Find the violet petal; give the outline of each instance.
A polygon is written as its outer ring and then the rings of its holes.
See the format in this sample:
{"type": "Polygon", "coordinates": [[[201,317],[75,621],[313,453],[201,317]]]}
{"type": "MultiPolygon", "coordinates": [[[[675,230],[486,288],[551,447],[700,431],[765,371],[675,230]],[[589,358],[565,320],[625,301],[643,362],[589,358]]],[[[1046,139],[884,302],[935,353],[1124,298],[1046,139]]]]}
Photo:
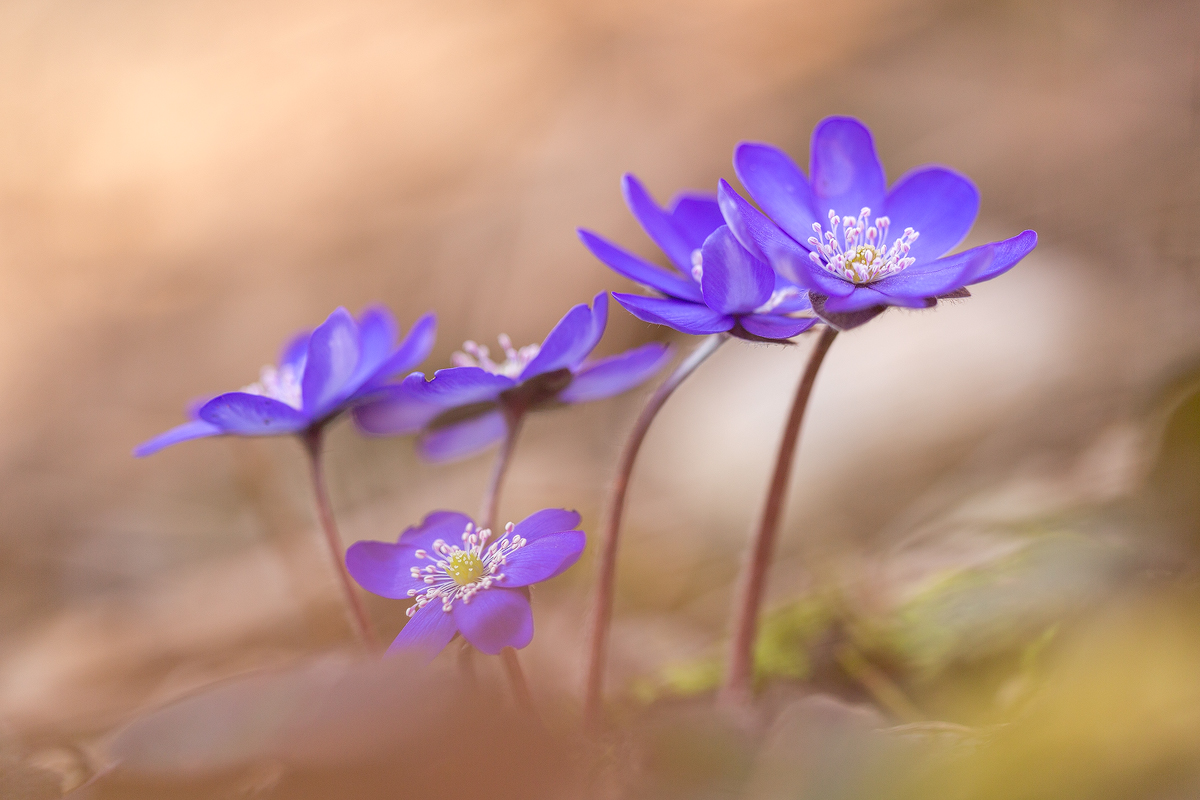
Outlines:
{"type": "Polygon", "coordinates": [[[550,508],[541,510],[530,515],[516,524],[514,528],[513,534],[532,541],[548,534],[570,530],[575,528],[579,525],[581,518],[577,512],[572,510],[550,508]]]}
{"type": "Polygon", "coordinates": [[[889,217],[891,238],[899,237],[906,228],[911,227],[921,235],[911,244],[910,255],[919,263],[938,258],[951,250],[964,239],[977,217],[980,200],[979,191],[970,180],[961,174],[943,167],[917,168],[901,177],[888,193],[882,208],[875,215],[889,217]]]}
{"type": "Polygon", "coordinates": [[[578,403],[602,399],[619,394],[640,384],[658,372],[671,358],[670,349],[661,343],[650,343],[621,354],[597,360],[583,365],[566,388],[557,396],[560,401],[568,403],[578,403]]]}
{"type": "Polygon", "coordinates": [[[458,629],[454,614],[443,610],[441,603],[434,601],[414,613],[387,651],[387,655],[394,655],[407,651],[414,651],[422,653],[428,662],[442,651],[451,640],[458,629]]]}
{"type": "Polygon", "coordinates": [[[840,216],[857,217],[864,206],[870,208],[874,217],[882,211],[886,188],[885,174],[876,152],[872,136],[868,128],[856,119],[848,117],[828,117],[820,122],[814,130],[810,147],[810,175],[814,198],[813,206],[819,222],[828,227],[827,212],[832,209],[840,216]]]}
{"type": "Polygon", "coordinates": [[[477,592],[468,602],[456,601],[452,612],[458,629],[470,643],[485,654],[496,655],[505,647],[520,649],[528,645],[532,638],[534,629],[531,605],[523,593],[519,590],[495,587],[477,592]]]}
{"type": "Polygon", "coordinates": [[[585,547],[586,537],[582,531],[570,530],[546,535],[523,546],[507,557],[507,562],[501,570],[504,576],[503,585],[507,587],[523,587],[555,577],[577,562],[585,547]]]}
{"type": "Polygon", "coordinates": [[[585,246],[602,262],[619,274],[636,282],[663,293],[668,296],[700,302],[702,297],[699,285],[690,278],[683,278],[677,274],[668,272],[618,247],[599,236],[581,228],[578,233],[585,246]]]}
{"type": "Polygon", "coordinates": [[[194,420],[175,427],[137,446],[132,453],[137,457],[144,457],[177,443],[198,438],[220,435],[224,432],[221,428],[211,423],[201,420],[194,420]]]}
{"type": "Polygon", "coordinates": [[[476,454],[502,439],[506,433],[506,423],[502,412],[498,409],[446,427],[428,431],[418,440],[418,450],[423,457],[431,461],[440,462],[460,459],[476,454]]]}
{"type": "Polygon", "coordinates": [[[814,317],[796,318],[772,314],[753,314],[742,317],[739,322],[746,331],[752,334],[763,338],[780,340],[789,339],[809,329],[819,321],[814,317]]]}
{"type": "Polygon", "coordinates": [[[613,297],[625,308],[638,318],[651,323],[665,325],[681,332],[696,335],[728,331],[735,323],[733,316],[714,311],[705,305],[679,300],[663,298],[654,298],[614,292],[613,297]]]}
{"type": "Polygon", "coordinates": [[[813,222],[826,223],[814,210],[812,189],[805,175],[790,157],[780,149],[767,144],[744,142],[735,148],[734,165],[736,174],[750,195],[766,213],[786,232],[798,242],[806,242],[811,235],[813,222]]]}
{"type": "Polygon", "coordinates": [[[595,297],[591,308],[584,304],[578,305],[569,310],[550,332],[542,344],[537,355],[529,362],[521,373],[520,380],[524,381],[533,376],[576,366],[595,348],[603,334],[607,320],[607,294],[602,292],[595,297]]]}
{"type": "Polygon", "coordinates": [[[302,381],[303,409],[313,418],[321,417],[342,399],[346,385],[356,370],[360,355],[360,342],[357,324],[347,310],[339,307],[313,333],[309,342],[308,353],[302,381]]]}
{"type": "Polygon", "coordinates": [[[198,415],[202,420],[220,428],[223,432],[244,435],[271,435],[297,432],[307,427],[311,420],[300,411],[273,398],[242,392],[231,392],[217,396],[199,409],[198,415]]]}
{"type": "Polygon", "coordinates": [[[721,226],[707,239],[703,247],[703,272],[701,285],[705,303],[711,308],[725,314],[746,314],[763,305],[770,297],[775,285],[775,274],[768,264],[754,256],[738,242],[728,226],[721,226]]]}
{"type": "Polygon", "coordinates": [[[630,173],[622,177],[622,190],[629,208],[643,229],[683,274],[689,274],[691,267],[691,254],[694,247],[690,245],[683,233],[678,229],[668,213],[659,206],[637,178],[630,173]]]}

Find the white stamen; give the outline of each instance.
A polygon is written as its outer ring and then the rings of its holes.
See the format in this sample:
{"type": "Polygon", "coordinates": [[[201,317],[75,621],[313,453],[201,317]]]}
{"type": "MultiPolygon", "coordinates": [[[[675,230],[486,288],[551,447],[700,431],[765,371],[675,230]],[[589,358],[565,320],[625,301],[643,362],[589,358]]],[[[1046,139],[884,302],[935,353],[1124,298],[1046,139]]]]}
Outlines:
{"type": "Polygon", "coordinates": [[[701,283],[703,276],[703,265],[702,250],[698,248],[692,251],[691,256],[692,266],[691,275],[697,283],[701,283]]]}
{"type": "Polygon", "coordinates": [[[298,370],[290,363],[277,368],[271,364],[262,367],[259,381],[242,387],[241,392],[272,398],[298,410],[302,408],[302,391],[301,376],[298,370]]]}
{"type": "Polygon", "coordinates": [[[789,286],[781,289],[775,290],[767,301],[759,307],[755,309],[753,313],[758,314],[764,314],[773,312],[777,307],[787,300],[800,295],[802,291],[797,287],[793,286],[789,286]]]}
{"type": "Polygon", "coordinates": [[[819,223],[812,223],[815,236],[807,239],[812,251],[808,254],[812,261],[834,275],[857,284],[865,284],[896,274],[916,262],[909,254],[912,244],[920,234],[910,227],[888,247],[886,239],[891,220],[887,217],[879,217],[874,224],[870,224],[871,209],[864,207],[857,218],[849,216],[840,219],[834,211],[829,211],[829,230],[825,232],[819,223]],[[844,227],[840,242],[838,235],[839,223],[844,227]]]}
{"type": "Polygon", "coordinates": [[[506,334],[502,334],[497,338],[506,360],[497,363],[491,359],[489,348],[470,340],[464,342],[462,351],[453,353],[451,359],[453,364],[460,367],[465,366],[478,367],[493,374],[503,375],[516,379],[528,364],[540,352],[540,345],[532,344],[518,349],[514,348],[510,337],[506,334]]]}
{"type": "Polygon", "coordinates": [[[431,547],[432,553],[422,550],[417,551],[414,555],[434,561],[428,566],[411,568],[410,575],[430,588],[423,590],[410,589],[407,594],[417,601],[406,613],[410,617],[423,607],[436,600],[441,603],[443,611],[450,612],[455,601],[467,603],[479,592],[490,588],[506,576],[498,570],[507,563],[507,557],[528,543],[527,539],[513,535],[514,525],[510,522],[505,527],[505,535],[489,545],[490,529],[476,529],[473,523],[468,524],[461,537],[464,547],[448,544],[442,539],[436,540],[431,547]],[[461,565],[477,559],[478,576],[464,584],[455,579],[454,573],[461,570],[461,565]]]}

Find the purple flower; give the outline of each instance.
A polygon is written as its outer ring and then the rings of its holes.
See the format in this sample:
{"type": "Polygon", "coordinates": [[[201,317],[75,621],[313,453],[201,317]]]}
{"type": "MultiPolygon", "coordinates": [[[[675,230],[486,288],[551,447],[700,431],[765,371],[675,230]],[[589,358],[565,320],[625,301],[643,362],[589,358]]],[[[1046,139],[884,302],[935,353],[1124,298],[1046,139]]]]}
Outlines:
{"type": "Polygon", "coordinates": [[[315,331],[299,333],[284,349],[278,366],[264,366],[259,381],[238,391],[222,394],[200,405],[193,413],[195,419],[149,440],[135,449],[134,454],[140,458],[179,442],[197,438],[228,434],[248,436],[302,433],[331,421],[336,415],[377,394],[391,377],[412,369],[427,357],[435,340],[436,318],[432,312],[419,319],[399,346],[395,344],[399,330],[388,310],[374,306],[365,310],[357,321],[345,308],[338,308],[315,331]]]}
{"type": "Polygon", "coordinates": [[[533,637],[533,621],[528,592],[523,588],[559,575],[578,560],[585,546],[585,533],[576,529],[581,519],[575,511],[544,508],[516,524],[508,523],[502,536],[494,539],[490,530],[477,528],[470,518],[460,513],[444,511],[431,512],[419,526],[406,529],[396,542],[358,541],[346,551],[346,565],[351,575],[366,590],[384,597],[417,601],[407,612],[411,618],[388,650],[389,654],[408,649],[422,650],[431,658],[443,649],[457,632],[483,653],[496,654],[506,647],[524,648],[533,637]]]}
{"type": "Polygon", "coordinates": [[[441,461],[469,456],[503,438],[509,423],[506,414],[519,416],[530,410],[562,403],[577,403],[610,397],[638,385],[658,371],[671,356],[667,346],[654,342],[605,359],[587,360],[603,335],[607,319],[607,296],[603,292],[595,297],[592,308],[583,303],[570,309],[540,344],[515,349],[507,336],[499,337],[505,360],[494,361],[488,348],[469,341],[454,358],[455,367],[438,370],[428,382],[422,373],[412,373],[399,384],[384,389],[374,401],[355,407],[354,418],[363,431],[380,436],[424,431],[418,444],[421,453],[430,460],[441,461]]]}
{"type": "Polygon", "coordinates": [[[802,289],[776,274],[766,262],[743,247],[725,225],[715,197],[687,193],[676,196],[668,211],[660,207],[633,175],[625,175],[622,184],[627,204],[645,231],[664,252],[677,271],[665,271],[583,228],[578,235],[593,254],[616,272],[664,295],[660,298],[613,292],[614,298],[639,319],[690,334],[705,334],[729,331],[755,338],[778,340],[790,338],[810,328],[817,320],[811,317],[796,318],[789,315],[812,307],[802,289]]]}
{"type": "Polygon", "coordinates": [[[964,287],[993,278],[1011,268],[1036,246],[1037,234],[1030,229],[1014,237],[946,256],[969,232],[979,209],[979,193],[970,179],[943,166],[922,166],[902,176],[889,190],[870,132],[858,119],[830,116],[817,125],[812,136],[809,177],[780,149],[760,143],[742,143],[736,148],[734,162],[738,177],[765,214],[759,212],[722,180],[718,197],[725,220],[743,246],[768,260],[781,274],[809,290],[815,311],[839,327],[854,327],[890,306],[921,308],[934,306],[938,298],[970,296],[964,287]]]}

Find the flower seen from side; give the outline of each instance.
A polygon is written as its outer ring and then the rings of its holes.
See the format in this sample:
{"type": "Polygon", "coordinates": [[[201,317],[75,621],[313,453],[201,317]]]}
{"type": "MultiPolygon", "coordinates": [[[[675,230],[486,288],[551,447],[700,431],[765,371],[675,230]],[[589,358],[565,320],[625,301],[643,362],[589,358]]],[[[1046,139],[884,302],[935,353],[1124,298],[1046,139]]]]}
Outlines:
{"type": "Polygon", "coordinates": [[[755,338],[782,340],[798,335],[816,323],[816,318],[791,316],[811,308],[803,289],[775,273],[767,262],[742,246],[724,223],[716,197],[687,193],[678,195],[667,209],[660,207],[633,175],[625,175],[622,186],[626,202],[643,229],[667,256],[675,270],[663,270],[586,229],[578,233],[591,252],[614,271],[663,295],[655,297],[613,292],[614,298],[639,319],[690,334],[706,334],[730,331],[755,338]]]}
{"type": "Polygon", "coordinates": [[[369,435],[389,435],[421,432],[417,446],[424,457],[437,462],[470,456],[504,438],[512,416],[559,404],[573,404],[610,397],[637,386],[660,370],[670,358],[670,349],[660,343],[650,343],[611,357],[592,360],[588,357],[602,337],[607,321],[607,294],[596,295],[592,307],[582,303],[570,309],[540,344],[516,348],[506,335],[499,337],[503,361],[487,347],[470,341],[452,358],[455,366],[436,371],[430,381],[421,373],[414,373],[353,411],[358,426],[369,435]]]}
{"type": "Polygon", "coordinates": [[[410,619],[388,650],[391,654],[416,649],[431,658],[444,649],[457,632],[483,653],[496,654],[506,647],[523,648],[532,640],[534,625],[527,587],[561,574],[578,560],[587,542],[584,532],[576,529],[581,519],[576,512],[559,509],[542,509],[516,524],[508,523],[500,536],[479,527],[465,514],[446,511],[431,512],[419,526],[409,527],[396,542],[358,541],[346,551],[346,565],[351,575],[364,589],[384,597],[416,601],[407,611],[410,619]]]}
{"type": "Polygon", "coordinates": [[[355,319],[345,308],[338,308],[315,331],[298,333],[284,349],[279,365],[263,366],[259,380],[236,391],[216,396],[195,408],[193,420],[155,437],[136,448],[134,454],[140,458],[185,440],[222,435],[258,436],[303,433],[326,424],[345,411],[374,396],[397,374],[408,372],[428,356],[436,336],[436,317],[431,312],[418,320],[403,340],[397,345],[398,328],[390,312],[380,307],[371,307],[355,319]]]}
{"type": "Polygon", "coordinates": [[[947,256],[966,236],[979,212],[979,193],[971,180],[943,166],[923,166],[910,171],[889,188],[869,130],[858,119],[831,116],[818,124],[812,135],[808,176],[785,153],[772,145],[745,142],[736,147],[734,163],[736,173],[761,212],[722,181],[717,195],[724,218],[743,247],[768,261],[781,275],[808,289],[816,313],[840,328],[855,327],[890,306],[928,308],[942,298],[970,296],[966,287],[996,277],[1011,268],[1034,248],[1038,236],[1032,231],[947,256]]]}

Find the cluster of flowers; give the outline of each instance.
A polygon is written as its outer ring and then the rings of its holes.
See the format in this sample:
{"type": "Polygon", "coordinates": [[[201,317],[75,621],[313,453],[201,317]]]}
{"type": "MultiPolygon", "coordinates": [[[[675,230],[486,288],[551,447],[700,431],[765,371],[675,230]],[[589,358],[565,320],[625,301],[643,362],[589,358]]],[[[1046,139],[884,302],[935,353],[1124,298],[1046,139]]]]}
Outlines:
{"type": "MultiPolygon", "coordinates": [[[[756,206],[722,179],[715,195],[682,194],[662,208],[632,174],[622,180],[628,208],[671,265],[666,270],[585,229],[579,232],[585,246],[612,270],[650,290],[651,294],[612,293],[615,300],[637,318],[687,334],[783,342],[824,323],[829,335],[864,324],[891,306],[928,309],[944,298],[969,297],[968,286],[998,276],[1028,254],[1037,242],[1033,231],[947,256],[969,232],[979,209],[979,192],[967,177],[941,166],[920,167],[904,175],[889,189],[868,128],[854,118],[830,117],[813,131],[807,176],[786,153],[770,145],[744,142],[734,151],[734,171],[756,206]]],[[[258,382],[198,405],[192,420],[145,443],[134,452],[141,457],[184,440],[220,435],[299,435],[309,443],[319,484],[320,434],[331,421],[348,411],[362,432],[373,435],[417,434],[419,451],[433,461],[463,458],[504,440],[497,472],[501,476],[521,419],[530,410],[607,398],[639,385],[661,370],[672,356],[669,348],[655,342],[609,358],[589,359],[607,327],[607,294],[599,294],[591,304],[572,307],[541,343],[516,349],[506,335],[499,338],[502,357],[471,341],[431,378],[412,370],[428,356],[436,337],[433,313],[418,320],[399,344],[397,325],[388,311],[372,307],[356,318],[342,308],[286,345],[278,366],[265,367],[258,382]]],[[[412,601],[408,622],[390,649],[422,649],[432,657],[457,635],[489,655],[528,645],[534,632],[527,586],[560,574],[578,560],[586,542],[578,513],[546,508],[494,535],[495,519],[475,521],[460,513],[436,510],[393,542],[354,543],[338,565],[365,589],[383,597],[412,601]]]]}

